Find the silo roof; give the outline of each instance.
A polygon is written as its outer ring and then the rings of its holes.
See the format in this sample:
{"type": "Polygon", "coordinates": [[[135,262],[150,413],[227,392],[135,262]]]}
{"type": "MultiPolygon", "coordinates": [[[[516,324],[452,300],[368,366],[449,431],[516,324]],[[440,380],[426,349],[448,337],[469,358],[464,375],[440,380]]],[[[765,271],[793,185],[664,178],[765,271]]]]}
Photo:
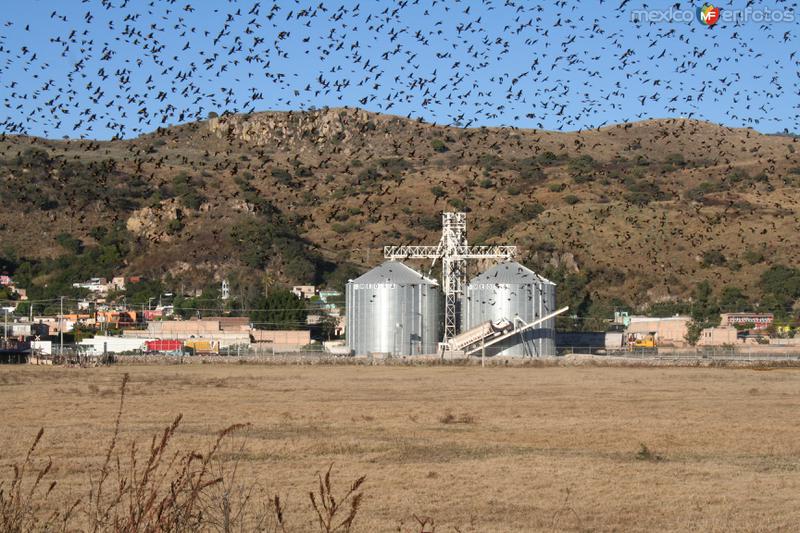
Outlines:
{"type": "Polygon", "coordinates": [[[481,274],[472,279],[469,283],[480,283],[509,284],[548,283],[552,284],[552,282],[539,275],[530,269],[519,263],[514,261],[510,261],[495,265],[481,274]]]}
{"type": "Polygon", "coordinates": [[[353,280],[352,283],[365,284],[397,284],[404,285],[411,284],[438,285],[438,282],[425,276],[413,269],[398,261],[387,261],[353,280]]]}

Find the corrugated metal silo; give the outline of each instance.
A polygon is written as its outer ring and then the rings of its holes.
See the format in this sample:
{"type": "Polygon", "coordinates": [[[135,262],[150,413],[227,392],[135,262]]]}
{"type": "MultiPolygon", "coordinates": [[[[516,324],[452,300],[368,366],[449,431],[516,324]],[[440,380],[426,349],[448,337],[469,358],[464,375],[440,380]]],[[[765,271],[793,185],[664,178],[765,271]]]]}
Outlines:
{"type": "Polygon", "coordinates": [[[359,277],[348,282],[346,292],[347,327],[346,331],[347,345],[351,352],[357,355],[376,353],[403,355],[435,354],[440,340],[440,290],[437,282],[397,261],[388,261],[359,277]]]}
{"type": "MultiPolygon", "coordinates": [[[[472,279],[466,287],[462,309],[463,326],[464,330],[474,327],[488,320],[495,321],[505,319],[514,321],[517,316],[527,323],[556,311],[555,284],[516,262],[506,262],[497,265],[472,279]]],[[[555,340],[555,318],[486,348],[486,355],[521,356],[531,357],[556,355],[555,340]]]]}

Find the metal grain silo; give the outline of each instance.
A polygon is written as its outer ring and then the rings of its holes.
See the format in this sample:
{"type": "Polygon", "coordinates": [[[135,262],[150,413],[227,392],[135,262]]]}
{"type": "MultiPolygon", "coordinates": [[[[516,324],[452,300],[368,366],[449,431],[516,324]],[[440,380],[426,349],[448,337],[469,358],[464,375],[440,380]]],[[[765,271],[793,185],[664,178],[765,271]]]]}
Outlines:
{"type": "MultiPolygon", "coordinates": [[[[487,321],[497,321],[505,319],[513,322],[517,316],[527,323],[556,311],[555,284],[516,262],[506,262],[497,265],[472,279],[465,289],[462,311],[463,331],[487,321]]],[[[555,340],[555,319],[552,318],[539,325],[486,348],[486,355],[527,356],[531,357],[556,355],[555,340]]]]}
{"type": "Polygon", "coordinates": [[[388,261],[359,277],[348,282],[346,289],[346,307],[347,319],[346,336],[348,349],[356,355],[366,355],[374,353],[401,355],[435,354],[440,340],[440,290],[437,282],[397,261],[388,261]]]}

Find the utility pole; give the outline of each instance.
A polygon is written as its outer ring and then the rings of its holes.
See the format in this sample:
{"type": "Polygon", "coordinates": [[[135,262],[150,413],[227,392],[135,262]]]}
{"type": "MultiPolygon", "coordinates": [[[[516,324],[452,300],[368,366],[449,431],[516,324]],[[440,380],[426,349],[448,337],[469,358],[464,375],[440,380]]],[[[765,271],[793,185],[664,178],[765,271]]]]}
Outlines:
{"type": "Polygon", "coordinates": [[[8,336],[8,310],[6,307],[4,310],[4,342],[7,342],[8,336]]]}
{"type": "Polygon", "coordinates": [[[59,355],[63,357],[63,301],[64,297],[62,295],[60,298],[60,305],[59,328],[59,335],[60,339],[59,350],[59,355]]]}

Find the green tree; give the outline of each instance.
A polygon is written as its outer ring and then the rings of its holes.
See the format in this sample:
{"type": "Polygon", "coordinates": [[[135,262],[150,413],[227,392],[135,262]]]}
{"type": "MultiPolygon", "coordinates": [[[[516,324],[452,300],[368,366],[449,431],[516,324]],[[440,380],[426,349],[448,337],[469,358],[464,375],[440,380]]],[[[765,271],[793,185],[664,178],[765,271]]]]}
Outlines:
{"type": "Polygon", "coordinates": [[[546,152],[541,153],[537,158],[540,164],[546,166],[555,163],[559,160],[558,156],[552,152],[548,151],[544,151],[546,152]]]}
{"type": "Polygon", "coordinates": [[[687,165],[687,163],[683,155],[679,153],[673,153],[668,155],[665,159],[665,163],[678,167],[683,167],[687,165]]]}
{"type": "Polygon", "coordinates": [[[793,268],[782,265],[774,265],[765,271],[760,278],[760,286],[764,294],[761,303],[761,308],[774,313],[778,320],[785,320],[789,318],[790,312],[795,302],[800,296],[800,269],[793,268]]]}
{"type": "Polygon", "coordinates": [[[14,296],[8,288],[1,286],[0,287],[0,301],[5,300],[15,300],[14,296]]]}
{"type": "Polygon", "coordinates": [[[158,299],[165,290],[160,280],[143,280],[136,283],[127,283],[125,289],[126,302],[130,305],[139,308],[143,305],[157,305],[158,299]]]}
{"type": "Polygon", "coordinates": [[[449,149],[445,143],[440,139],[435,139],[431,141],[431,145],[433,149],[435,152],[442,153],[448,151],[449,149]]]}
{"type": "Polygon", "coordinates": [[[339,321],[337,317],[332,316],[326,313],[322,317],[319,324],[321,334],[324,340],[331,340],[335,335],[336,329],[338,326],[339,321]]]}
{"type": "Polygon", "coordinates": [[[518,208],[518,213],[513,216],[514,221],[526,221],[536,219],[541,213],[545,211],[545,207],[541,204],[535,201],[524,203],[518,208]]]}
{"type": "Polygon", "coordinates": [[[15,315],[24,317],[29,315],[31,308],[30,302],[25,301],[17,304],[15,315]]]}
{"type": "Polygon", "coordinates": [[[587,331],[606,331],[609,322],[614,318],[614,310],[616,306],[609,300],[598,298],[598,295],[594,295],[587,309],[585,321],[582,328],[587,331]]]}
{"type": "Polygon", "coordinates": [[[692,346],[695,346],[699,340],[703,329],[704,329],[703,325],[698,323],[694,321],[690,321],[687,326],[687,332],[685,336],[685,340],[692,346]]]}
{"type": "Polygon", "coordinates": [[[751,309],[751,305],[746,295],[737,287],[728,286],[724,288],[720,296],[719,302],[720,312],[735,312],[748,311],[751,309]]]}
{"type": "Polygon", "coordinates": [[[73,255],[77,255],[81,253],[83,249],[83,243],[78,239],[65,232],[61,232],[56,237],[56,242],[68,253],[73,255]]]}
{"type": "Polygon", "coordinates": [[[557,298],[557,308],[569,305],[569,311],[557,319],[557,328],[568,331],[574,331],[583,329],[583,324],[570,318],[572,316],[585,317],[592,302],[587,288],[588,279],[585,273],[568,272],[563,268],[546,272],[546,277],[558,285],[557,298]]]}
{"type": "Polygon", "coordinates": [[[717,266],[721,266],[725,264],[727,260],[724,254],[720,250],[716,249],[704,251],[702,257],[703,265],[707,267],[717,266]]]}
{"type": "Polygon", "coordinates": [[[593,174],[595,163],[592,157],[587,155],[583,155],[569,160],[568,167],[570,174],[579,184],[593,179],[593,174]]]}
{"type": "Polygon", "coordinates": [[[306,327],[307,308],[305,301],[299,298],[287,289],[274,289],[268,291],[268,295],[260,297],[255,303],[256,308],[250,311],[249,316],[256,329],[278,330],[285,329],[300,329],[306,327]]]}
{"type": "Polygon", "coordinates": [[[692,319],[697,322],[712,325],[718,325],[720,320],[718,303],[714,297],[711,284],[707,281],[703,281],[696,285],[692,296],[693,297],[691,315],[692,319]]]}
{"type": "Polygon", "coordinates": [[[207,200],[198,190],[204,184],[199,180],[190,176],[186,172],[182,172],[173,178],[172,183],[172,189],[174,193],[180,200],[183,205],[189,209],[196,210],[207,200]]]}
{"type": "Polygon", "coordinates": [[[241,259],[247,266],[257,269],[263,269],[266,265],[269,259],[273,241],[271,233],[264,226],[265,222],[260,220],[256,217],[247,217],[242,219],[233,226],[230,231],[230,238],[239,251],[239,255],[241,259]]]}
{"type": "Polygon", "coordinates": [[[760,286],[764,292],[776,295],[784,294],[794,298],[800,297],[800,270],[780,265],[774,265],[763,273],[760,280],[760,286]]]}
{"type": "Polygon", "coordinates": [[[351,264],[343,263],[345,264],[340,264],[329,274],[325,280],[328,288],[342,292],[344,292],[348,280],[353,279],[359,276],[361,272],[358,268],[351,264]]]}
{"type": "Polygon", "coordinates": [[[778,321],[784,321],[788,319],[795,299],[787,294],[779,294],[767,293],[762,297],[759,308],[761,310],[773,313],[778,321]]]}
{"type": "Polygon", "coordinates": [[[538,158],[527,158],[517,161],[515,165],[521,179],[528,182],[536,183],[546,179],[546,175],[539,165],[538,158]]]}
{"type": "Polygon", "coordinates": [[[720,310],[719,304],[714,297],[712,287],[708,281],[703,281],[695,286],[693,293],[691,313],[692,319],[688,325],[688,330],[685,338],[690,345],[695,345],[699,339],[703,329],[710,327],[718,326],[721,318],[719,314],[720,310]]]}
{"type": "Polygon", "coordinates": [[[763,251],[749,249],[743,254],[743,258],[748,264],[753,265],[761,263],[765,260],[765,257],[763,251]]]}
{"type": "Polygon", "coordinates": [[[194,298],[188,298],[182,295],[178,295],[173,299],[174,314],[184,319],[187,319],[192,317],[199,316],[200,303],[194,298]]]}

